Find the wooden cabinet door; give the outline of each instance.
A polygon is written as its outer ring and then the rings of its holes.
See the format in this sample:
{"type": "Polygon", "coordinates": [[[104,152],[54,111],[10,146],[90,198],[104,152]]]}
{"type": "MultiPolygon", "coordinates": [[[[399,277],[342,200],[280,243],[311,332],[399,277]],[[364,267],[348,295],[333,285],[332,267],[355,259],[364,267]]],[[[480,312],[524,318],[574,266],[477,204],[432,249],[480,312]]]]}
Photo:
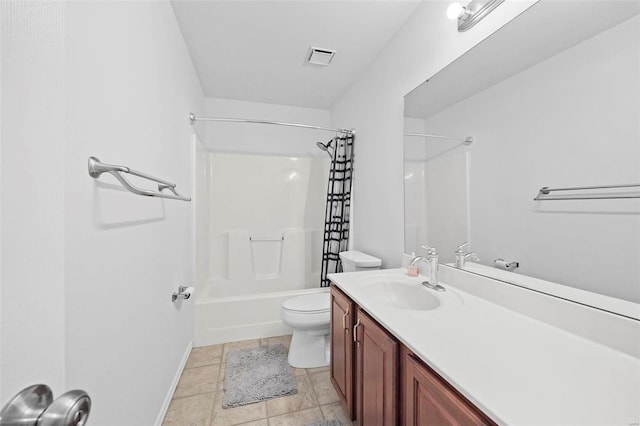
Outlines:
{"type": "Polygon", "coordinates": [[[366,426],[392,426],[398,424],[397,412],[398,394],[398,342],[358,307],[356,307],[356,324],[354,328],[354,334],[356,345],[356,388],[355,392],[356,404],[356,419],[359,425],[366,426]]]}
{"type": "Polygon", "coordinates": [[[403,381],[403,424],[407,426],[442,426],[491,425],[495,424],[434,372],[413,355],[410,351],[403,347],[402,356],[404,374],[403,381]]]}
{"type": "Polygon", "coordinates": [[[354,306],[353,302],[345,295],[332,285],[331,292],[331,380],[335,388],[352,419],[354,418],[353,387],[353,346],[352,333],[354,306]]]}

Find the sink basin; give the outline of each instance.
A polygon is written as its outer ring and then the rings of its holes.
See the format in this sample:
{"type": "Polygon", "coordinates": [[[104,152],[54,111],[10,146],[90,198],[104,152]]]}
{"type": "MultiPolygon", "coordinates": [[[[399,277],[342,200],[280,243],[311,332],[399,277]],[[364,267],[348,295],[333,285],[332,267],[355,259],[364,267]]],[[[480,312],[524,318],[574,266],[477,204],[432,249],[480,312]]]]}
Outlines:
{"type": "Polygon", "coordinates": [[[383,282],[377,289],[389,304],[401,308],[413,310],[433,310],[440,306],[440,301],[438,297],[424,289],[419,287],[420,284],[411,284],[395,281],[383,282]]]}
{"type": "Polygon", "coordinates": [[[370,293],[382,302],[399,308],[423,311],[437,309],[440,305],[440,299],[435,295],[415,281],[402,281],[395,278],[388,279],[380,279],[371,281],[369,287],[370,293]]]}
{"type": "Polygon", "coordinates": [[[430,289],[421,284],[427,277],[410,277],[399,270],[382,270],[375,273],[363,273],[358,279],[361,285],[362,300],[368,299],[384,305],[400,309],[425,312],[440,309],[448,309],[456,307],[461,307],[464,303],[460,295],[445,284],[445,291],[440,292],[430,289]]]}

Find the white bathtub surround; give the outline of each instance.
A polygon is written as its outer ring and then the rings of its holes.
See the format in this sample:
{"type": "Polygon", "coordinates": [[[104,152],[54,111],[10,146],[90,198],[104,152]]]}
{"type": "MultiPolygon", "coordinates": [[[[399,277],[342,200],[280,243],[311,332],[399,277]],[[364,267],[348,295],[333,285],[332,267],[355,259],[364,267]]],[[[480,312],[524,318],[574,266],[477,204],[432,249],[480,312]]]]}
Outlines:
{"type": "MultiPolygon", "coordinates": [[[[375,272],[335,274],[330,278],[372,316],[464,395],[499,424],[630,424],[640,418],[640,350],[637,344],[640,338],[640,321],[577,304],[442,265],[440,283],[447,288],[446,293],[459,296],[462,303],[450,303],[429,311],[418,311],[399,308],[383,301],[367,286],[381,274],[396,274],[409,280],[401,269],[375,272]]],[[[425,277],[414,278],[417,287],[425,277]]]]}
{"type": "MultiPolygon", "coordinates": [[[[198,290],[194,341],[196,346],[292,333],[291,329],[283,324],[280,318],[280,308],[283,301],[296,295],[317,292],[320,284],[325,197],[329,165],[327,155],[316,158],[217,153],[201,151],[198,155],[197,193],[201,196],[197,209],[197,284],[198,290]]],[[[314,150],[323,153],[312,144],[314,150]]]]}
{"type": "Polygon", "coordinates": [[[318,285],[321,261],[325,195],[328,171],[328,158],[264,156],[216,153],[203,153],[204,175],[198,177],[198,184],[207,199],[197,207],[203,209],[202,220],[207,233],[198,233],[198,238],[206,249],[207,258],[199,258],[198,274],[212,288],[208,291],[209,297],[226,297],[309,288],[318,285]]]}

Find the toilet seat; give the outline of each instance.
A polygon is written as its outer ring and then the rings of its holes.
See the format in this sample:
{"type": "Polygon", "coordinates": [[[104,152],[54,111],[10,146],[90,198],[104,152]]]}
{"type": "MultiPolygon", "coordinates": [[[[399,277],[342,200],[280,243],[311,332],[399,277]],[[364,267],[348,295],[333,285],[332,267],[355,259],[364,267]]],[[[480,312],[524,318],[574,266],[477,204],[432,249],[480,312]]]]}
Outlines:
{"type": "Polygon", "coordinates": [[[283,310],[299,314],[312,314],[325,313],[330,311],[330,293],[316,293],[314,294],[304,295],[289,299],[284,302],[282,306],[283,310]]]}

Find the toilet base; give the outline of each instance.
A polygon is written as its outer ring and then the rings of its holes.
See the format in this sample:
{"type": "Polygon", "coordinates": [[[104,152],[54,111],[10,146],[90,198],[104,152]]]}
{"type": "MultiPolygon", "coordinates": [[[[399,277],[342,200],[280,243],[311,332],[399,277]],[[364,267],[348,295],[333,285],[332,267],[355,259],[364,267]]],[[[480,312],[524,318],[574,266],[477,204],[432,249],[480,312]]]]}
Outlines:
{"type": "Polygon", "coordinates": [[[291,341],[288,357],[288,361],[291,366],[295,368],[315,368],[329,366],[330,358],[329,330],[325,333],[300,331],[294,330],[291,341]]]}

